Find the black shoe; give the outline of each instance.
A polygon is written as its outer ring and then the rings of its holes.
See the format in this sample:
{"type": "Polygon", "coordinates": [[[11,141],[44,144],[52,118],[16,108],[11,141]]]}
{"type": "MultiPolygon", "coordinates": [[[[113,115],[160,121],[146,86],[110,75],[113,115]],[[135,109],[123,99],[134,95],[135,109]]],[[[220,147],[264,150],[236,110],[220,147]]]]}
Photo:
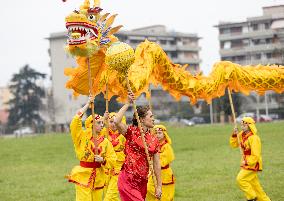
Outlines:
{"type": "Polygon", "coordinates": [[[257,201],[257,198],[254,199],[248,200],[246,201],[257,201]]]}

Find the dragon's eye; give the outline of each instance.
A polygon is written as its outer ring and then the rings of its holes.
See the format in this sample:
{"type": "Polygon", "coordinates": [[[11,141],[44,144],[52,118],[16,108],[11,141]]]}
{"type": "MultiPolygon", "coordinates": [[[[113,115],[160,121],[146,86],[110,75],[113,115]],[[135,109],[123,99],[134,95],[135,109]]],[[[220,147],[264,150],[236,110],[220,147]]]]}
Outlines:
{"type": "Polygon", "coordinates": [[[95,19],[95,15],[90,14],[89,16],[88,14],[88,18],[91,22],[92,21],[95,19]]]}

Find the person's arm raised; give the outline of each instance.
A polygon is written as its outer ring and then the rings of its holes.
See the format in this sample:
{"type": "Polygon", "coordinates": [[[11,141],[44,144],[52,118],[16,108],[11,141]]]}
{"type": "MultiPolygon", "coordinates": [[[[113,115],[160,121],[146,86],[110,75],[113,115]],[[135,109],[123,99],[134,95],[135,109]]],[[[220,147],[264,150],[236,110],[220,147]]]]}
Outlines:
{"type": "Polygon", "coordinates": [[[128,103],[127,103],[124,105],[123,106],[116,115],[114,119],[114,122],[117,127],[118,130],[120,134],[125,135],[127,131],[127,125],[123,123],[122,124],[122,119],[125,113],[130,105],[131,104],[133,103],[134,99],[134,94],[132,92],[128,92],[128,103]]]}

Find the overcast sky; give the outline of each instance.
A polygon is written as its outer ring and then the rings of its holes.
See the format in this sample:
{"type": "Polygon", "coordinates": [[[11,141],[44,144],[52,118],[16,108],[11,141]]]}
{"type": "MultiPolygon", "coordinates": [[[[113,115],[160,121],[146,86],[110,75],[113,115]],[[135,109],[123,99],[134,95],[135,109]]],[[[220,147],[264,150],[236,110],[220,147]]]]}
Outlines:
{"type": "MultiPolygon", "coordinates": [[[[195,33],[202,38],[199,43],[202,49],[199,57],[202,59],[201,68],[206,74],[211,71],[212,65],[219,60],[218,31],[213,26],[218,24],[219,21],[244,21],[248,17],[258,16],[262,15],[262,7],[265,6],[284,4],[284,0],[217,0],[213,1],[209,0],[138,0],[101,0],[103,11],[119,14],[114,24],[117,25],[122,24],[125,30],[130,30],[136,28],[158,24],[166,25],[169,30],[174,30],[180,32],[195,33]]],[[[21,67],[27,64],[39,71],[50,75],[50,68],[48,67],[49,57],[47,52],[49,45],[47,38],[51,33],[65,31],[65,16],[75,9],[78,9],[83,0],[68,0],[65,3],[60,0],[6,0],[1,3],[2,8],[0,13],[1,21],[0,33],[1,45],[0,53],[1,71],[0,86],[5,86],[11,78],[13,73],[17,73],[21,67]]]]}

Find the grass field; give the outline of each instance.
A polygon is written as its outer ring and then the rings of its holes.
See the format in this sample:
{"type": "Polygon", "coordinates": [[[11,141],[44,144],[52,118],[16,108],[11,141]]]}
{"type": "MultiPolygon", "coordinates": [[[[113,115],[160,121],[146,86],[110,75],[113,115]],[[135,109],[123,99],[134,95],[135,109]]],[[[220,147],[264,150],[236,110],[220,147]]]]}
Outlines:
{"type": "MultiPolygon", "coordinates": [[[[63,177],[78,163],[75,157],[71,140],[69,135],[63,134],[48,134],[31,137],[17,138],[0,138],[0,201],[72,201],[75,197],[75,192],[73,184],[68,183],[63,177]]],[[[231,149],[228,143],[228,139],[232,129],[232,125],[204,125],[206,126],[184,127],[169,127],[169,133],[172,138],[176,159],[172,165],[177,179],[175,201],[238,201],[245,200],[242,193],[234,182],[239,169],[240,154],[238,149],[231,149]]],[[[258,124],[259,134],[262,140],[263,162],[264,160],[263,171],[260,175],[260,180],[265,190],[273,201],[284,201],[284,151],[283,147],[284,135],[284,122],[258,124]]]]}

